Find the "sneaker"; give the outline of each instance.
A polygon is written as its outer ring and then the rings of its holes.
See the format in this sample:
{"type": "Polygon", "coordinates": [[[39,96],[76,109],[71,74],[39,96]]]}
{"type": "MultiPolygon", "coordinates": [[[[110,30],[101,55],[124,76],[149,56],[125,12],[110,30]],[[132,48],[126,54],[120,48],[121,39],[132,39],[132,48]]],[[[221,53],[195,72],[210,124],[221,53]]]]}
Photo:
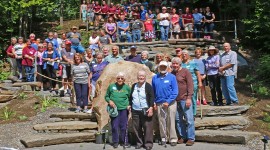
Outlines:
{"type": "Polygon", "coordinates": [[[124,146],[126,148],[130,148],[131,146],[129,143],[123,144],[124,143],[120,144],[120,146],[124,146]]]}
{"type": "Polygon", "coordinates": [[[83,113],[87,113],[89,110],[88,109],[84,109],[83,112],[83,113]]]}
{"type": "Polygon", "coordinates": [[[85,113],[89,114],[92,114],[92,109],[90,109],[85,113]]]}
{"type": "Polygon", "coordinates": [[[75,111],[75,113],[77,113],[81,112],[81,109],[77,108],[75,111]]]}
{"type": "Polygon", "coordinates": [[[200,100],[197,100],[196,104],[197,102],[197,105],[200,105],[200,100]]]}
{"type": "Polygon", "coordinates": [[[194,141],[190,140],[189,139],[186,143],[186,146],[192,146],[194,143],[194,141]]]}
{"type": "Polygon", "coordinates": [[[182,144],[185,143],[184,139],[180,138],[179,138],[177,142],[178,144],[182,144]]]}
{"type": "Polygon", "coordinates": [[[118,145],[118,143],[113,143],[113,147],[114,149],[118,148],[119,143],[118,145]]]}
{"type": "Polygon", "coordinates": [[[171,142],[170,145],[172,146],[176,146],[177,144],[177,142],[171,142]]]}
{"type": "Polygon", "coordinates": [[[207,102],[205,98],[202,102],[203,105],[207,105],[207,102]]]}

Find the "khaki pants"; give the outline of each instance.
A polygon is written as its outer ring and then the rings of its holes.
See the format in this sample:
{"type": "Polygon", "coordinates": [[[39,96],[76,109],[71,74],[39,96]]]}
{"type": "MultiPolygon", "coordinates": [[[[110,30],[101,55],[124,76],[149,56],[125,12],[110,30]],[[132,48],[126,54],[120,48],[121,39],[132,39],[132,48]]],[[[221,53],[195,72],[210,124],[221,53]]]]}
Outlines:
{"type": "Polygon", "coordinates": [[[11,72],[13,76],[17,76],[18,75],[17,70],[17,63],[15,58],[8,58],[8,60],[10,64],[10,72],[11,72]]]}
{"type": "Polygon", "coordinates": [[[159,126],[160,130],[160,134],[162,141],[165,141],[165,139],[171,143],[172,142],[177,142],[177,136],[175,126],[175,121],[177,105],[175,101],[173,101],[169,106],[168,108],[164,108],[163,109],[162,104],[157,104],[158,114],[159,126]],[[166,126],[166,130],[165,128],[166,126]]]}

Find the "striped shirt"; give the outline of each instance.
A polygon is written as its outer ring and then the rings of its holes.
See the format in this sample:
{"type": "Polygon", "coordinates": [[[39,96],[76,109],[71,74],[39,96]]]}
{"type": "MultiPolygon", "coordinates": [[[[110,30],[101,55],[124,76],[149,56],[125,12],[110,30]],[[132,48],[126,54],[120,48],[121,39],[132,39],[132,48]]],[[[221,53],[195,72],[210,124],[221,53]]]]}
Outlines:
{"type": "Polygon", "coordinates": [[[25,45],[24,44],[20,44],[18,43],[14,46],[15,52],[17,55],[18,56],[22,56],[23,47],[24,49],[25,45]]]}
{"type": "Polygon", "coordinates": [[[71,74],[73,77],[73,79],[74,83],[83,84],[88,84],[88,76],[90,72],[90,69],[87,63],[81,63],[78,65],[72,65],[71,70],[71,74]]]}

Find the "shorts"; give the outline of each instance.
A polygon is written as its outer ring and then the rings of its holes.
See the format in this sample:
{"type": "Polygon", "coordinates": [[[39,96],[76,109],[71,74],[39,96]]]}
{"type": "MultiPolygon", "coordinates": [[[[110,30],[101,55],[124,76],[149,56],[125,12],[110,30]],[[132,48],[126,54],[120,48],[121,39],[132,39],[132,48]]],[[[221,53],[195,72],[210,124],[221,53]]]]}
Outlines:
{"type": "Polygon", "coordinates": [[[177,25],[173,26],[173,32],[177,32],[180,33],[180,25],[179,24],[175,24],[177,25]]]}
{"type": "Polygon", "coordinates": [[[192,23],[187,23],[189,24],[185,24],[185,31],[193,31],[193,29],[192,25],[193,27],[192,23]]]}
{"type": "Polygon", "coordinates": [[[71,79],[71,66],[69,65],[63,65],[63,73],[62,78],[67,79],[71,79]]]}

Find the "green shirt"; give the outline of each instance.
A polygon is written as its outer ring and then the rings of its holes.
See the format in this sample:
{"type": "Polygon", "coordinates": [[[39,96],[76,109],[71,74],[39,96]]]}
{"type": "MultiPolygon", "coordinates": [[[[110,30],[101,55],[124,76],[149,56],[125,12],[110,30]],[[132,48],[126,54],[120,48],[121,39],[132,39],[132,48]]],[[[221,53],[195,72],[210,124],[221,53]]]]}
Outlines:
{"type": "Polygon", "coordinates": [[[122,110],[126,109],[129,104],[129,98],[131,90],[129,86],[125,84],[124,84],[120,86],[118,84],[114,83],[112,84],[110,84],[108,88],[105,97],[105,99],[108,103],[111,99],[114,102],[117,107],[118,110],[122,110]]]}

